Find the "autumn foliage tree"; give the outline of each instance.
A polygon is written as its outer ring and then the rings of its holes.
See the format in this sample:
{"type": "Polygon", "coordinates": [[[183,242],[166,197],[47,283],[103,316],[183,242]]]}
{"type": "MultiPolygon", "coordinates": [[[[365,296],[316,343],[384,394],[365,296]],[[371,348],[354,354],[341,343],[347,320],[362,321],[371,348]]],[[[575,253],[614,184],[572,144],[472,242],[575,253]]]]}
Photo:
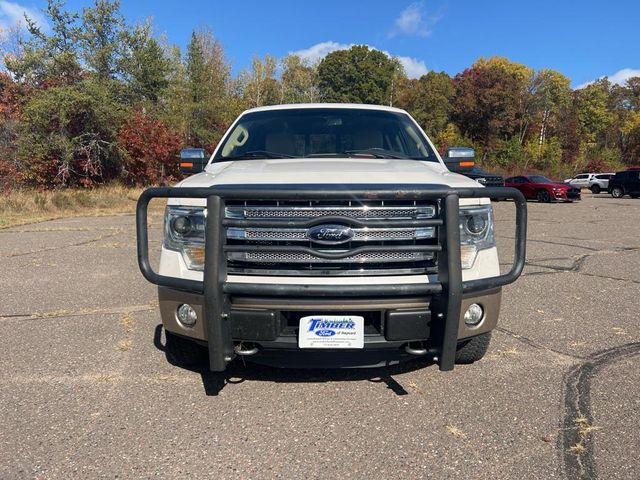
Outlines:
{"type": "Polygon", "coordinates": [[[27,19],[26,30],[9,29],[11,41],[0,41],[3,71],[0,75],[0,184],[60,188],[70,186],[92,187],[113,181],[141,184],[169,181],[177,175],[177,151],[182,147],[203,147],[210,153],[232,121],[246,108],[281,103],[316,102],[350,102],[397,106],[408,110],[442,151],[451,146],[473,146],[486,166],[512,172],[538,170],[560,177],[590,168],[612,171],[640,163],[640,76],[617,85],[604,78],[572,91],[570,79],[558,71],[532,68],[503,57],[481,58],[452,78],[447,73],[431,71],[418,78],[407,78],[400,59],[363,44],[331,52],[315,64],[293,53],[280,60],[268,54],[254,57],[248,68],[234,75],[222,45],[206,27],[194,31],[186,48],[168,44],[166,38],[155,34],[151,21],[131,26],[123,16],[119,0],[96,0],[80,11],[68,10],[62,0],[49,0],[43,10],[47,27],[27,19]]]}
{"type": "Polygon", "coordinates": [[[117,137],[117,143],[122,155],[123,177],[124,181],[131,185],[139,185],[165,183],[175,181],[178,176],[178,161],[182,140],[181,136],[170,128],[160,120],[151,118],[140,110],[136,110],[125,122],[117,137]]]}

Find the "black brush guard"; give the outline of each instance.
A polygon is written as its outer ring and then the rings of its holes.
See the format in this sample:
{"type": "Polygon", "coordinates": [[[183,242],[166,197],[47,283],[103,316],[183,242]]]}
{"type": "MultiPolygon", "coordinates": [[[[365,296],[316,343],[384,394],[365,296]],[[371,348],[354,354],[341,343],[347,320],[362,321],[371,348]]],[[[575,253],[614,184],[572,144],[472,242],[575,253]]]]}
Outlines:
{"type": "MultiPolygon", "coordinates": [[[[439,357],[439,368],[444,371],[453,369],[457,344],[457,334],[463,294],[494,289],[514,282],[522,272],[525,262],[527,212],[525,198],[518,190],[511,188],[451,188],[444,185],[414,184],[396,185],[354,184],[317,184],[283,185],[258,184],[254,185],[224,185],[207,188],[149,188],[141,194],[136,207],[137,246],[138,261],[141,272],[148,281],[157,285],[204,295],[204,312],[208,338],[210,371],[223,371],[235,355],[229,325],[230,295],[251,295],[297,297],[367,297],[421,295],[432,297],[436,318],[444,322],[439,357]],[[225,200],[345,200],[423,200],[440,201],[440,217],[435,219],[414,220],[415,226],[438,226],[438,246],[418,247],[438,252],[438,283],[351,286],[347,289],[338,289],[330,285],[299,285],[232,283],[227,282],[226,265],[226,252],[245,251],[248,246],[227,246],[225,227],[250,227],[252,220],[224,219],[225,200]],[[160,275],[150,267],[148,252],[147,208],[149,201],[154,198],[206,198],[207,220],[205,230],[205,249],[204,282],[160,275]],[[516,207],[516,227],[514,260],[510,272],[499,276],[463,282],[460,255],[459,198],[513,199],[516,207]]],[[[310,226],[319,219],[296,221],[272,221],[275,226],[298,227],[310,226]]],[[[284,247],[259,247],[285,252],[306,252],[305,247],[288,246],[284,247]]],[[[331,218],[350,224],[355,220],[346,218],[331,218]]],[[[393,220],[385,220],[385,225],[393,226],[393,220]]],[[[368,251],[375,251],[377,247],[363,247],[368,251]]],[[[384,250],[393,250],[394,246],[385,246],[384,250]]],[[[353,255],[352,251],[343,255],[353,255]]]]}

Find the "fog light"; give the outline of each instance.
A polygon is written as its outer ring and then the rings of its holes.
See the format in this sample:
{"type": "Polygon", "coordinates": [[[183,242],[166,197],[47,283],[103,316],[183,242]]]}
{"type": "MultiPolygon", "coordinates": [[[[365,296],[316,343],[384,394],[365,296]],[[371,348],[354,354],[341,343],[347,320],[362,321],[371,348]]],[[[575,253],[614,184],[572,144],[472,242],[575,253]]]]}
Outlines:
{"type": "Polygon", "coordinates": [[[178,307],[176,312],[178,321],[183,325],[187,327],[193,327],[197,320],[197,315],[194,309],[190,305],[186,304],[183,304],[178,307]]]}
{"type": "Polygon", "coordinates": [[[475,326],[479,324],[482,320],[484,316],[484,311],[481,305],[473,303],[469,306],[464,315],[464,320],[466,325],[471,326],[475,326]]]}

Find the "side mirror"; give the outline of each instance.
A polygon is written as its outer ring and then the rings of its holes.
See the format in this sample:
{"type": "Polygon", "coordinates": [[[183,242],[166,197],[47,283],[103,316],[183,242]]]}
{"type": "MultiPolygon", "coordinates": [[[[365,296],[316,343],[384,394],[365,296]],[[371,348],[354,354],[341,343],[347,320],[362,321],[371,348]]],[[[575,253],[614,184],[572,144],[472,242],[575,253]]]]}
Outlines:
{"type": "Polygon", "coordinates": [[[205,149],[200,148],[189,148],[181,150],[179,168],[182,173],[191,174],[199,173],[204,171],[207,161],[205,149]]]}
{"type": "Polygon", "coordinates": [[[475,152],[473,148],[463,147],[450,147],[447,151],[443,160],[448,169],[453,172],[462,173],[471,171],[475,164],[475,152]]]}

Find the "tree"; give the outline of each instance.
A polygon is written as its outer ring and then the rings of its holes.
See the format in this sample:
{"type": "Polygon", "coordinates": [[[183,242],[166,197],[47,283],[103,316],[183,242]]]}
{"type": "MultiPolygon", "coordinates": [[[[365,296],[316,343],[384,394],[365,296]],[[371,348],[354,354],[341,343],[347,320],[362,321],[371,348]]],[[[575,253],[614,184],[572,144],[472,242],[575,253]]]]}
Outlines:
{"type": "Polygon", "coordinates": [[[82,31],[80,37],[84,61],[96,74],[100,80],[115,78],[119,72],[121,49],[123,41],[124,20],[120,12],[120,0],[96,0],[94,7],[84,9],[82,17],[82,31]]]}
{"type": "Polygon", "coordinates": [[[25,89],[21,85],[17,83],[6,73],[0,73],[0,187],[8,187],[15,186],[19,178],[19,165],[16,160],[15,151],[15,143],[18,137],[20,126],[20,119],[26,95],[25,89]]]}
{"type": "Polygon", "coordinates": [[[521,145],[525,142],[526,137],[528,133],[528,128],[532,120],[535,102],[534,95],[535,86],[534,79],[534,70],[523,64],[511,61],[504,57],[495,56],[488,58],[482,57],[475,62],[472,67],[497,69],[501,71],[512,78],[515,90],[512,93],[517,103],[517,112],[516,119],[518,126],[518,139],[521,145]]]}
{"type": "Polygon", "coordinates": [[[73,85],[56,86],[36,91],[24,109],[20,134],[17,141],[18,155],[28,183],[42,186],[65,185],[81,185],[88,186],[115,178],[120,174],[119,157],[115,142],[117,131],[127,113],[126,108],[119,100],[121,93],[117,86],[100,82],[84,81],[73,85]]]}
{"type": "Polygon", "coordinates": [[[406,110],[411,114],[430,137],[435,139],[447,127],[452,107],[451,103],[455,92],[451,78],[444,72],[439,73],[431,71],[419,79],[405,80],[402,84],[397,101],[397,106],[406,110]]]}
{"type": "Polygon", "coordinates": [[[569,102],[558,112],[558,120],[556,129],[556,133],[562,148],[562,158],[565,163],[575,163],[581,152],[581,147],[580,124],[578,116],[577,103],[577,92],[572,92],[569,102]]]}
{"type": "Polygon", "coordinates": [[[63,11],[63,3],[59,0],[48,0],[45,16],[51,25],[51,35],[45,35],[35,22],[27,17],[27,28],[29,35],[28,39],[19,38],[17,48],[19,54],[5,57],[5,63],[7,68],[17,80],[33,87],[52,85],[73,84],[81,79],[81,68],[78,56],[78,45],[81,29],[77,26],[78,14],[63,11]]]}
{"type": "Polygon", "coordinates": [[[123,73],[136,101],[149,102],[155,106],[169,85],[169,77],[171,69],[171,63],[160,44],[152,35],[151,23],[147,23],[134,28],[132,32],[126,32],[126,42],[127,54],[121,61],[121,66],[123,73]]]}
{"type": "Polygon", "coordinates": [[[151,118],[140,110],[135,110],[125,122],[117,137],[117,143],[122,155],[123,163],[123,178],[126,183],[136,185],[166,183],[175,180],[178,176],[178,157],[182,141],[181,135],[159,120],[151,118]]]}
{"type": "Polygon", "coordinates": [[[477,64],[454,77],[455,96],[453,101],[452,118],[464,135],[479,143],[486,151],[491,149],[499,140],[508,140],[519,133],[519,126],[517,121],[520,110],[520,82],[515,76],[509,73],[499,66],[477,64]]]}
{"type": "Polygon", "coordinates": [[[276,58],[270,55],[266,55],[263,62],[259,57],[255,56],[252,62],[252,67],[250,71],[244,71],[241,75],[241,81],[243,85],[244,99],[247,105],[252,108],[267,105],[271,105],[279,103],[281,96],[279,94],[280,88],[275,77],[277,66],[277,62],[276,58]]]}
{"type": "Polygon", "coordinates": [[[392,95],[394,88],[394,84],[404,77],[404,70],[398,60],[390,57],[382,52],[363,45],[352,46],[349,50],[340,50],[329,53],[319,64],[318,69],[319,85],[322,97],[327,102],[348,102],[385,105],[392,103],[392,95]]]}
{"type": "Polygon", "coordinates": [[[318,101],[319,97],[318,76],[316,67],[310,65],[297,55],[288,55],[282,60],[281,91],[281,96],[280,103],[312,103],[318,101]]]}
{"type": "Polygon", "coordinates": [[[539,151],[541,151],[549,132],[549,128],[555,124],[559,113],[570,101],[571,96],[570,79],[555,70],[544,69],[537,72],[533,80],[535,87],[533,92],[536,114],[536,119],[539,125],[538,146],[539,151]]]}
{"type": "Polygon", "coordinates": [[[603,146],[607,147],[605,135],[606,130],[612,121],[612,115],[608,108],[609,104],[609,91],[610,85],[607,79],[597,81],[577,91],[577,113],[583,138],[589,143],[596,145],[599,139],[603,146]]]}
{"type": "Polygon", "coordinates": [[[189,145],[210,148],[218,141],[229,122],[226,102],[229,95],[230,81],[230,66],[225,60],[223,48],[209,30],[193,31],[191,40],[187,48],[186,67],[186,108],[187,140],[189,145]]]}

